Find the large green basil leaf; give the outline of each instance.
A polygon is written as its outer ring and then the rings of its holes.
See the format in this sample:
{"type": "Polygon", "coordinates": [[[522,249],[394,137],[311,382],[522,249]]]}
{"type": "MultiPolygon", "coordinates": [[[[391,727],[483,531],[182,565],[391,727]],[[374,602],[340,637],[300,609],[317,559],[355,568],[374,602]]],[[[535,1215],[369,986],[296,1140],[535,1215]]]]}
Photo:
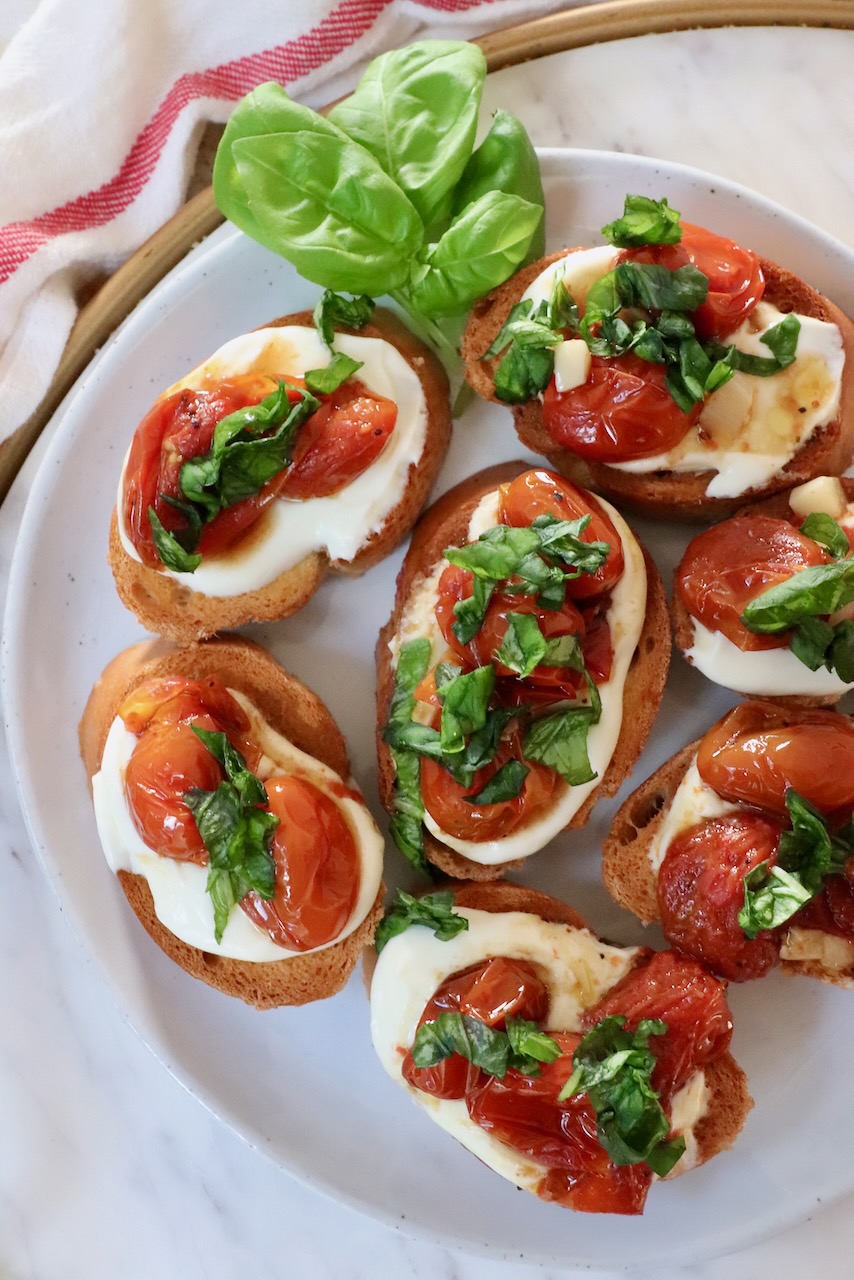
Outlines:
{"type": "MultiPolygon", "coordinates": [[[[544,197],[538,159],[528,134],[521,122],[511,114],[499,109],[495,113],[486,137],[470,158],[454,194],[453,213],[455,217],[488,192],[495,191],[518,196],[544,209],[544,197]]],[[[543,217],[531,240],[522,265],[542,257],[545,252],[545,221],[543,217]]]]}
{"type": "Polygon", "coordinates": [[[427,228],[438,218],[449,211],[451,192],[462,176],[474,144],[481,93],[487,67],[481,49],[468,42],[426,40],[380,55],[368,66],[353,94],[334,107],[327,118],[369,152],[411,201],[427,228]]]}
{"type": "Polygon", "coordinates": [[[542,208],[518,196],[493,191],[488,192],[466,208],[436,243],[427,245],[417,256],[413,265],[410,286],[411,299],[418,311],[427,316],[455,315],[466,311],[475,300],[505,281],[525,259],[532,239],[542,219],[542,208]]]}
{"type": "Polygon", "coordinates": [[[215,199],[222,212],[246,233],[288,259],[304,278],[338,291],[376,296],[405,284],[411,259],[423,240],[423,226],[413,204],[372,155],[317,112],[292,101],[279,84],[270,83],[259,86],[235,107],[217,152],[213,175],[215,199]]]}
{"type": "Polygon", "coordinates": [[[741,616],[742,622],[752,631],[764,634],[774,634],[784,631],[810,617],[828,615],[854,600],[854,559],[843,559],[826,564],[808,567],[794,574],[788,579],[764,591],[749,602],[741,616]]]}

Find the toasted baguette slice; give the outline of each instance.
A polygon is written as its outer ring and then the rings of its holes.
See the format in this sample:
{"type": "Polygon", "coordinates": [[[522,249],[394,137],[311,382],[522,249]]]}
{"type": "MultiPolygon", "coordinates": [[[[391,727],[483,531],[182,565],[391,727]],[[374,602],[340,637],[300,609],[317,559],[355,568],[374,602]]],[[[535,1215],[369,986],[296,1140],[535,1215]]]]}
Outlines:
{"type": "MultiPolygon", "coordinates": [[[[854,324],[841,310],[793,273],[764,258],[759,259],[766,283],[765,299],[784,313],[795,312],[838,325],[843,338],[846,355],[839,411],[833,420],[815,432],[776,477],[765,484],[751,488],[734,498],[709,498],[705,490],[714,472],[683,473],[663,471],[634,474],[580,456],[558,445],[544,427],[539,399],[511,407],[519,439],[528,447],[546,457],[556,470],[583,486],[606,495],[623,507],[654,518],[693,520],[700,518],[720,519],[750,502],[788,489],[821,474],[839,474],[850,463],[854,447],[854,324]]],[[[567,254],[563,250],[523,269],[473,307],[461,345],[468,381],[481,397],[500,403],[495,394],[494,375],[501,356],[482,358],[509,317],[510,310],[544,269],[567,254]]]]}
{"type": "MultiPolygon", "coordinates": [[[[329,571],[347,575],[359,575],[386,557],[408,533],[425,502],[449,446],[451,426],[448,384],[444,369],[429,348],[414,336],[392,313],[379,308],[371,322],[358,331],[339,326],[338,332],[385,340],[395,347],[418,376],[427,405],[427,430],[420,459],[410,464],[402,497],[386,515],[380,528],[369,535],[352,560],[330,559],[325,551],[315,550],[261,588],[230,596],[210,596],[180,583],[169,572],[145,566],[127,553],[120,537],[116,510],[111,521],[108,557],[121,600],[148,630],[184,644],[250,622],[270,621],[291,616],[307,603],[329,571]]],[[[266,327],[296,326],[313,327],[311,312],[300,312],[277,319],[266,327]]],[[[264,537],[264,515],[246,537],[253,544],[264,537]]]]}
{"type": "MultiPolygon", "coordinates": [[[[442,555],[447,546],[465,544],[472,513],[485,495],[529,469],[523,462],[508,462],[483,470],[449,490],[429,508],[417,525],[398,577],[394,607],[388,623],[381,630],[377,644],[378,696],[377,742],[380,798],[387,811],[392,812],[395,777],[393,758],[382,737],[394,688],[394,673],[389,644],[397,633],[407,601],[442,555]]],[[[568,829],[584,826],[596,802],[615,793],[631,770],[649,734],[662,697],[670,660],[671,640],[664,589],[657,569],[643,547],[647,578],[647,604],[643,628],[625,684],[622,723],[615,751],[601,780],[568,824],[568,829]]],[[[520,864],[519,860],[491,866],[481,864],[442,843],[425,829],[424,844],[427,859],[449,875],[461,879],[494,880],[520,864]]]]}
{"type": "MultiPolygon", "coordinates": [[[[660,920],[656,881],[649,857],[651,846],[663,827],[669,807],[701,744],[699,739],[681,750],[657,770],[630,795],[616,813],[603,848],[602,872],[604,884],[614,900],[646,924],[660,920]]],[[[812,960],[801,961],[781,959],[779,966],[784,972],[809,976],[846,988],[854,988],[854,966],[848,970],[831,970],[812,960]]],[[[786,724],[786,706],[780,705],[780,723],[786,724]]]]}
{"type": "MultiPolygon", "coordinates": [[[[694,628],[692,616],[688,612],[676,587],[679,570],[677,566],[670,601],[670,608],[674,642],[687,661],[693,665],[689,652],[694,643],[694,628]]],[[[816,695],[805,693],[790,693],[783,689],[767,689],[759,696],[767,696],[784,705],[801,706],[832,707],[836,705],[846,690],[834,694],[816,695]]],[[[788,490],[758,502],[749,504],[739,512],[739,516],[763,515],[779,519],[789,519],[792,514],[789,499],[792,491],[788,490]]],[[[832,477],[841,484],[848,502],[854,502],[854,478],[842,477],[832,477]]],[[[805,684],[809,684],[810,669],[803,665],[805,684]]],[[[725,687],[735,688],[720,680],[725,687]]],[[[797,525],[802,522],[803,517],[798,517],[797,525]]],[[[737,688],[736,692],[748,692],[737,688]]]]}
{"type": "MultiPolygon", "coordinates": [[[[745,1074],[727,1051],[704,1067],[708,1099],[706,1110],[695,1126],[696,1158],[693,1167],[697,1167],[734,1144],[753,1105],[745,1074]]],[[[580,914],[568,905],[542,892],[510,882],[496,883],[462,883],[452,886],[455,907],[499,914],[519,912],[538,916],[545,922],[567,925],[571,928],[593,932],[580,914]]],[[[680,1172],[678,1163],[669,1177],[676,1177],[680,1172]]],[[[508,955],[514,955],[508,933],[508,955]]]]}
{"type": "MultiPolygon", "coordinates": [[[[80,750],[89,780],[99,771],[108,733],[121,701],[145,680],[172,675],[201,679],[214,674],[229,688],[244,694],[276,729],[297,748],[322,762],[346,781],[351,773],[345,741],[321,699],[285,670],[261,647],[241,637],[224,637],[178,649],[163,640],[144,642],[122,652],[109,664],[92,691],[79,726],[80,750]]],[[[179,939],[157,919],[150,887],[143,876],[120,869],[117,877],[134,912],[159,947],[188,973],[220,991],[260,1008],[302,1004],[332,996],[344,986],[364,947],[371,941],[382,907],[382,884],[367,915],[350,935],[321,951],[292,954],[281,960],[257,962],[238,960],[196,948],[179,939]]]]}

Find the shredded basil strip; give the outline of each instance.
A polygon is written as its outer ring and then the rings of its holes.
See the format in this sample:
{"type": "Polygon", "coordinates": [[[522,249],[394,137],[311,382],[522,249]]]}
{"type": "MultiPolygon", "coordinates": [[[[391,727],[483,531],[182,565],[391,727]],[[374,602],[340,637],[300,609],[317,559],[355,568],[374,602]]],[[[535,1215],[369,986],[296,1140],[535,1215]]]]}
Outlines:
{"type": "Polygon", "coordinates": [[[483,357],[492,357],[507,348],[506,353],[496,369],[494,380],[497,398],[509,403],[524,403],[545,389],[551,378],[554,366],[553,348],[563,341],[566,334],[576,334],[579,330],[578,309],[562,279],[555,281],[550,299],[540,303],[534,312],[532,299],[525,299],[512,308],[507,321],[483,357]]]}
{"type": "Polygon", "coordinates": [[[661,1020],[641,1019],[633,1033],[625,1030],[626,1017],[611,1015],[601,1020],[584,1037],[573,1053],[573,1072],[558,1096],[559,1102],[586,1093],[596,1115],[598,1141],[615,1166],[645,1163],[660,1177],[669,1173],[684,1153],[686,1145],[682,1135],[668,1140],[670,1121],[651,1082],[657,1059],[649,1047],[649,1039],[666,1034],[667,1024],[661,1020]]]}
{"type": "Polygon", "coordinates": [[[850,549],[848,538],[843,528],[828,514],[821,512],[813,512],[808,515],[800,527],[800,532],[825,548],[836,560],[849,555],[850,549]]]}
{"type": "Polygon", "coordinates": [[[374,299],[364,294],[348,298],[330,289],[326,289],[314,308],[313,317],[315,326],[324,344],[332,351],[334,345],[335,327],[340,326],[360,330],[371,320],[376,306],[374,299]]]}
{"type": "Polygon", "coordinates": [[[405,729],[421,728],[412,722],[414,703],[413,692],[427,673],[432,645],[428,638],[418,638],[401,645],[398,657],[394,685],[384,739],[390,748],[395,771],[390,834],[397,848],[417,870],[430,875],[430,869],[424,851],[422,825],[424,814],[419,755],[401,743],[399,737],[405,729]]]}
{"type": "Polygon", "coordinates": [[[797,625],[807,618],[832,614],[854,599],[854,558],[848,558],[821,565],[810,566],[795,573],[789,579],[766,590],[749,602],[740,619],[749,630],[763,634],[777,634],[797,625]]]}
{"type": "Polygon", "coordinates": [[[456,1012],[443,1012],[435,1020],[427,1021],[419,1027],[410,1052],[417,1068],[430,1067],[457,1053],[488,1074],[503,1079],[510,1067],[528,1076],[540,1075],[540,1063],[555,1061],[561,1054],[561,1048],[553,1038],[538,1030],[536,1024],[526,1020],[506,1018],[506,1031],[491,1028],[477,1018],[456,1012]]]}
{"type": "Polygon", "coordinates": [[[325,367],[306,371],[304,375],[304,381],[309,392],[316,395],[331,394],[337,390],[345,381],[362,367],[363,363],[341,352],[335,352],[329,364],[325,367]]]}
{"type": "MultiPolygon", "coordinates": [[[[196,546],[201,522],[198,522],[198,529],[193,528],[188,524],[189,537],[171,533],[165,529],[153,506],[149,506],[147,514],[150,522],[154,544],[161,561],[166,567],[174,572],[192,573],[197,569],[202,559],[200,554],[188,551],[185,547],[184,541],[196,546]]],[[[190,508],[196,518],[195,508],[190,508]]]]}
{"type": "Polygon", "coordinates": [[[493,775],[479,792],[466,798],[467,803],[476,806],[494,804],[517,798],[522,792],[527,777],[530,770],[526,765],[519,761],[511,759],[505,762],[493,775]]]}
{"type": "Polygon", "coordinates": [[[786,805],[790,816],[791,828],[780,835],[776,866],[771,867],[766,859],[744,877],[744,903],[738,915],[738,923],[748,938],[753,940],[760,931],[778,927],[790,919],[805,905],[820,893],[826,878],[843,871],[847,860],[854,854],[854,826],[851,822],[839,832],[831,835],[824,817],[798,793],[790,788],[786,794],[786,805]]]}
{"type": "Polygon", "coordinates": [[[735,370],[759,377],[773,376],[792,363],[796,357],[796,349],[801,326],[797,316],[791,312],[759,338],[772,354],[768,357],[757,356],[740,351],[737,347],[711,343],[707,348],[711,356],[728,364],[735,370]]]}
{"type": "Polygon", "coordinates": [[[388,942],[414,925],[424,926],[432,930],[438,940],[446,942],[469,928],[468,919],[454,911],[454,891],[439,891],[417,898],[398,888],[394,902],[384,915],[378,926],[375,937],[376,952],[381,952],[388,942]]]}
{"type": "Polygon", "coordinates": [[[193,731],[224,768],[226,777],[213,792],[193,787],[182,798],[192,814],[209,856],[209,867],[206,888],[212,899],[216,942],[221,942],[231,909],[251,890],[266,900],[273,899],[275,892],[275,868],[271,850],[274,832],[280,819],[260,806],[267,805],[268,796],[262,782],[247,768],[245,759],[230,743],[225,733],[210,731],[192,724],[193,731]]]}
{"type": "Polygon", "coordinates": [[[639,195],[627,194],[624,203],[624,211],[622,217],[601,228],[603,236],[616,247],[639,247],[645,245],[678,243],[682,237],[679,211],[671,208],[666,199],[657,200],[639,195]]]}

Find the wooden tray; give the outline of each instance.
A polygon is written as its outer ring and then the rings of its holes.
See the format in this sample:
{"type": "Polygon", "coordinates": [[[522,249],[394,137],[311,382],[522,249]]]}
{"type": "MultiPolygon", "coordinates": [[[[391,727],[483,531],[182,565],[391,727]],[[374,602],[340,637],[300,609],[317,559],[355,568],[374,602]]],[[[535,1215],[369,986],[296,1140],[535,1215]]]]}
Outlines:
{"type": "MultiPolygon", "coordinates": [[[[679,30],[733,26],[806,26],[854,29],[854,4],[847,0],[621,0],[606,0],[499,30],[478,38],[490,72],[562,51],[620,39],[679,30]]],[[[193,245],[223,222],[209,185],[195,195],[115,272],[79,313],[51,385],[36,410],[0,448],[0,503],[42,430],[100,346],[145,295],[183,258],[193,245]]],[[[202,181],[209,182],[211,154],[200,159],[202,181]]]]}

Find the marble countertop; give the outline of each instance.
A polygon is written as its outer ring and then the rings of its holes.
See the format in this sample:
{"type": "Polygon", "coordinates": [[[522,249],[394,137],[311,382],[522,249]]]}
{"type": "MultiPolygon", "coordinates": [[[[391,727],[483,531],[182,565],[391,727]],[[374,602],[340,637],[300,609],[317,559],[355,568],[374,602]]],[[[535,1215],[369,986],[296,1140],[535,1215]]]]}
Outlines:
{"type": "MultiPolygon", "coordinates": [[[[468,1256],[384,1227],[302,1187],[227,1129],[176,1082],[129,1027],[70,928],[29,847],[3,744],[0,756],[0,952],[5,977],[0,1064],[0,1275],[9,1280],[98,1280],[120,1276],[132,1280],[166,1272],[191,1280],[253,1276],[253,1280],[294,1275],[362,1277],[408,1274],[452,1280],[479,1280],[489,1274],[517,1280],[548,1274],[518,1258],[502,1260],[468,1256]]],[[[850,70],[854,62],[854,32],[765,28],[689,32],[599,45],[499,73],[488,81],[486,106],[507,105],[523,119],[536,143],[634,152],[696,165],[754,187],[854,246],[854,117],[850,110],[850,70]]],[[[849,1200],[752,1249],[684,1272],[702,1280],[742,1280],[785,1267],[791,1275],[819,1269],[826,1280],[849,1277],[854,1218],[849,1200]]],[[[0,577],[4,592],[18,524],[49,430],[0,511],[0,577]]]]}

